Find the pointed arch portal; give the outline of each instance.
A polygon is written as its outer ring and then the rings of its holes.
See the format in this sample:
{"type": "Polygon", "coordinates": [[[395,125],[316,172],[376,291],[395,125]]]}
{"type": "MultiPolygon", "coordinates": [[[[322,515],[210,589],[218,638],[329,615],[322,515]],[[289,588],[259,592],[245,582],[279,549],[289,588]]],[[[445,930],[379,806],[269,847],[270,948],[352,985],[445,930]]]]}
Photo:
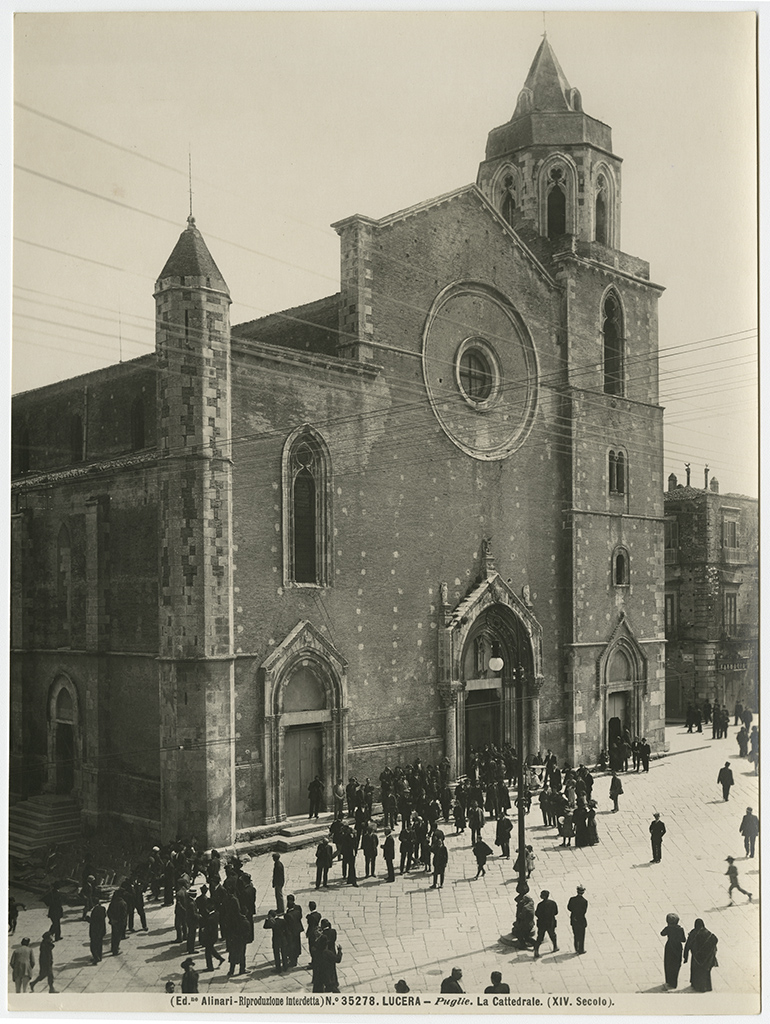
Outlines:
{"type": "Polygon", "coordinates": [[[487,744],[517,746],[517,715],[521,714],[525,758],[539,750],[539,696],[542,683],[542,629],[529,609],[495,573],[477,587],[453,612],[447,628],[447,667],[452,681],[445,685],[447,753],[459,774],[465,771],[473,751],[481,749],[487,744]],[[498,672],[489,667],[492,656],[501,657],[504,666],[498,672]],[[521,669],[520,697],[517,701],[517,673],[521,669]]]}
{"type": "Polygon", "coordinates": [[[347,696],[347,664],[328,640],[309,622],[301,621],[261,666],[264,708],[265,788],[266,799],[265,823],[283,820],[288,816],[308,813],[308,785],[316,775],[321,775],[328,799],[336,779],[345,777],[347,696]]]}

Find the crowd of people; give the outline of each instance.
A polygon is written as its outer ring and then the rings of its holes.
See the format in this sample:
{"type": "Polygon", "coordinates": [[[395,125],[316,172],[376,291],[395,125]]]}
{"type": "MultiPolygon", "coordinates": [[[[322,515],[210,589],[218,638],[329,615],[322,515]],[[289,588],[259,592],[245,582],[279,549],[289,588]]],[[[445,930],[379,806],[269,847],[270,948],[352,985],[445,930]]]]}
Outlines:
{"type": "MultiPolygon", "coordinates": [[[[543,828],[554,829],[563,847],[586,847],[598,844],[594,772],[584,765],[559,767],[551,750],[522,766],[524,790],[511,798],[511,787],[520,769],[514,748],[489,746],[472,753],[467,776],[451,786],[449,760],[385,767],[379,776],[379,794],[368,777],[361,783],[352,775],[344,787],[340,778],[332,790],[334,818],[315,851],[315,890],[328,889],[331,868],[339,861],[343,884],[358,887],[361,853],[365,878],[378,878],[377,858],[384,860],[383,883],[419,869],[432,879],[431,889],[442,889],[451,859],[446,836],[453,824],[455,837],[469,832],[477,879],[484,878],[493,843],[501,860],[511,860],[512,813],[528,816],[534,799],[539,803],[543,828]],[[375,820],[375,797],[383,809],[375,820]],[[485,836],[486,827],[494,826],[494,835],[485,836]]],[[[203,850],[193,841],[154,846],[145,860],[111,892],[105,892],[87,865],[79,894],[94,967],[102,962],[107,935],[113,957],[121,954],[121,945],[134,930],[148,931],[145,898],[173,909],[174,942],[183,945],[188,956],[183,963],[182,991],[197,991],[196,952],[205,958],[207,972],[227,962],[229,976],[246,974],[248,946],[255,941],[256,893],[247,865],[250,858],[203,850]]],[[[279,975],[299,966],[303,934],[306,935],[314,992],[339,992],[337,966],[343,957],[336,930],[311,901],[305,918],[293,895],[284,896],[285,874],[280,854],[274,852],[272,880],[276,906],[264,918],[263,929],[270,931],[273,966],[279,975]]],[[[537,860],[532,844],[515,850],[512,869],[519,878],[511,936],[520,949],[532,949],[536,958],[547,935],[556,949],[557,904],[544,889],[536,907],[528,884],[537,860]]],[[[54,946],[62,937],[63,900],[58,882],[43,895],[50,924],[37,951],[38,976],[34,977],[36,955],[27,937],[14,949],[11,966],[17,992],[45,981],[54,992],[54,946]]],[[[710,955],[717,942],[699,919],[687,938],[674,915],[668,915],[664,960],[666,983],[674,988],[681,963],[691,956],[692,986],[702,992],[710,989],[710,955]]],[[[609,796],[616,811],[622,791],[621,773],[648,771],[650,754],[645,738],[618,737],[597,767],[610,770],[609,796]]],[[[576,954],[585,951],[587,901],[581,885],[567,903],[576,954]]],[[[735,711],[741,757],[758,756],[758,732],[750,709],[739,703],[735,711]]],[[[749,806],[739,826],[747,857],[753,857],[760,823],[749,806]]],[[[657,812],[649,827],[653,863],[660,863],[665,826],[657,812]]],[[[316,818],[324,806],[324,784],[318,775],[309,786],[309,817],[316,818]]],[[[734,858],[727,858],[730,902],[735,891],[752,898],[739,884],[734,858]]],[[[726,801],[734,781],[728,761],[717,777],[726,801]]],[[[14,935],[22,903],[9,898],[9,933],[14,935]]],[[[725,708],[706,701],[702,712],[723,721],[725,708]]]]}

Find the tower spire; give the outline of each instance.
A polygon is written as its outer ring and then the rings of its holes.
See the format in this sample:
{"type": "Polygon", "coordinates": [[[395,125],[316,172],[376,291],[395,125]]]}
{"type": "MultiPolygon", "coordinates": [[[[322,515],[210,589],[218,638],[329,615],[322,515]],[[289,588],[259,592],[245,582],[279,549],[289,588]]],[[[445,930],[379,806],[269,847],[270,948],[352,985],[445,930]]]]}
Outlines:
{"type": "Polygon", "coordinates": [[[192,185],[191,162],[191,149],[188,148],[188,172],[189,194],[189,211],[188,224],[194,224],[193,207],[193,192],[192,185]]]}

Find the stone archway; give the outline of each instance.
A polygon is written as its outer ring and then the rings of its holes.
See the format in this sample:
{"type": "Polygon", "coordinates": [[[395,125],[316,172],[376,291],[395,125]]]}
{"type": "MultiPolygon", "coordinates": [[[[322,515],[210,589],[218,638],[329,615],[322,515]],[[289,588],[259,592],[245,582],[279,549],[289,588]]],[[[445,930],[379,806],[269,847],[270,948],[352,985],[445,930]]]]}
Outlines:
{"type": "Polygon", "coordinates": [[[264,706],[265,794],[265,823],[284,820],[289,815],[307,812],[307,786],[316,773],[322,775],[327,801],[334,783],[345,775],[347,694],[346,663],[325,637],[308,622],[299,623],[261,666],[264,706]]]}
{"type": "Polygon", "coordinates": [[[526,603],[516,595],[493,568],[490,554],[485,555],[486,578],[451,612],[445,607],[445,628],[440,658],[443,679],[442,692],[446,716],[446,751],[454,768],[460,774],[465,768],[472,739],[494,714],[500,723],[495,728],[495,742],[516,744],[516,671],[521,667],[523,678],[521,685],[524,757],[536,753],[539,748],[539,696],[543,681],[542,668],[542,628],[526,603]],[[494,643],[503,661],[503,670],[497,673],[488,669],[494,643]]]}
{"type": "Polygon", "coordinates": [[[80,762],[80,729],[78,692],[71,679],[62,673],[55,678],[49,693],[47,727],[48,772],[45,790],[62,795],[76,795],[79,790],[80,762]]]}
{"type": "Polygon", "coordinates": [[[608,752],[615,737],[627,729],[632,736],[642,736],[645,728],[644,713],[644,699],[647,682],[647,660],[631,629],[625,614],[621,614],[618,624],[599,660],[598,666],[601,701],[600,711],[602,718],[600,734],[608,752]]]}

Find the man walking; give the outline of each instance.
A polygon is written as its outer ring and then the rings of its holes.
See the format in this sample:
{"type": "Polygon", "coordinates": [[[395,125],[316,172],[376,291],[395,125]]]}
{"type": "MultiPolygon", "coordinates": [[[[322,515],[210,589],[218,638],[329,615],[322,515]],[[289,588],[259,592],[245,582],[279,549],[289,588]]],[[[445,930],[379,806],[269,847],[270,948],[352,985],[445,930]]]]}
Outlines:
{"type": "Polygon", "coordinates": [[[720,769],[717,779],[718,784],[722,785],[723,800],[728,802],[730,789],[734,783],[734,779],[733,774],[730,768],[730,762],[726,760],[724,767],[720,769]]]}
{"type": "Polygon", "coordinates": [[[30,982],[30,990],[34,992],[34,987],[38,982],[44,978],[47,980],[49,993],[55,993],[53,971],[53,961],[54,939],[50,931],[43,934],[39,952],[39,973],[36,979],[30,982]]]}
{"type": "Polygon", "coordinates": [[[759,821],[758,816],[754,815],[751,807],[747,807],[746,812],[740,824],[739,831],[744,836],[744,844],[746,856],[750,858],[754,858],[755,852],[755,845],[759,830],[759,821]]]}
{"type": "Polygon", "coordinates": [[[589,902],[584,898],[585,887],[577,885],[577,894],[568,901],[567,908],[570,913],[570,921],[573,933],[575,952],[582,955],[585,951],[585,936],[587,925],[586,915],[589,902]]]}
{"type": "Polygon", "coordinates": [[[272,885],[275,895],[277,911],[279,914],[283,914],[285,907],[283,889],[285,882],[285,872],[283,864],[278,853],[272,853],[274,864],[272,878],[272,885]]]}
{"type": "Polygon", "coordinates": [[[534,949],[534,957],[539,958],[539,949],[544,937],[547,933],[553,944],[553,952],[558,951],[556,935],[556,919],[558,912],[558,907],[555,901],[551,900],[549,890],[543,890],[540,895],[541,901],[536,908],[535,915],[537,922],[537,934],[534,949]]]}
{"type": "Polygon", "coordinates": [[[649,827],[652,849],[652,863],[660,863],[662,858],[662,841],[666,831],[666,827],[660,818],[660,814],[655,812],[649,827]]]}

